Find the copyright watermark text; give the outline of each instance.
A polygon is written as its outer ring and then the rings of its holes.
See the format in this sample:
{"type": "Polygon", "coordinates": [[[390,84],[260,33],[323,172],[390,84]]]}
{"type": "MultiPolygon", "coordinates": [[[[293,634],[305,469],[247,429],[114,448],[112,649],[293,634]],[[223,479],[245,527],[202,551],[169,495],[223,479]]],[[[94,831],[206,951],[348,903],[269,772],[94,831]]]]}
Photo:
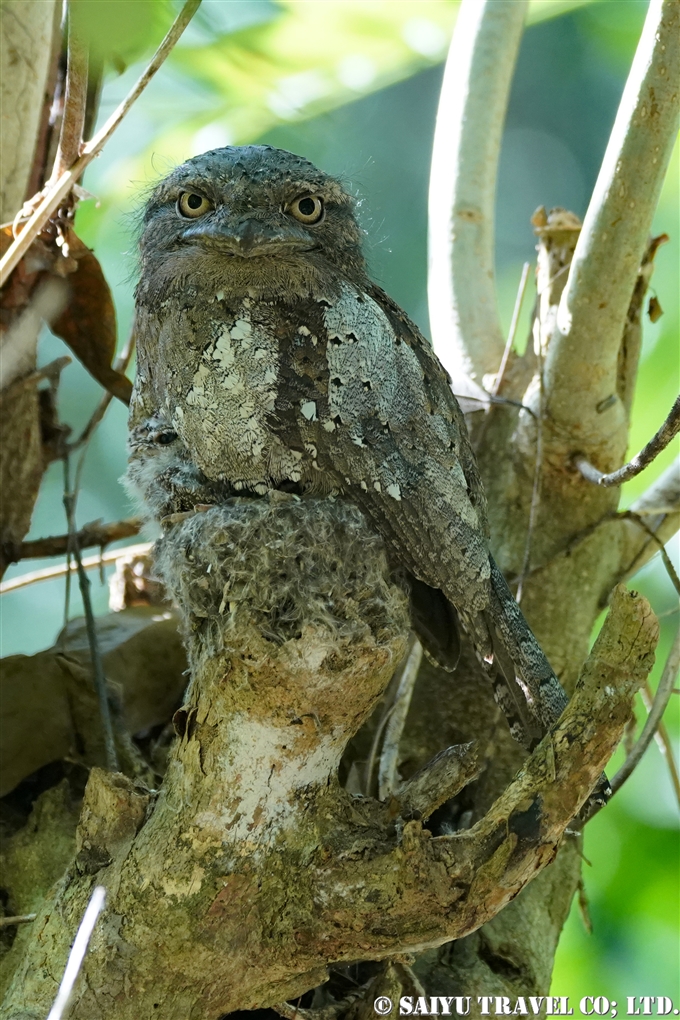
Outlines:
{"type": "MultiPolygon", "coordinates": [[[[587,996],[580,999],[577,1006],[572,1006],[568,997],[539,996],[519,997],[515,999],[505,996],[480,996],[475,999],[482,1016],[529,1016],[543,1014],[550,1016],[618,1017],[619,1003],[604,996],[587,996]]],[[[387,1016],[393,1013],[403,1016],[467,1016],[471,1010],[472,996],[402,996],[396,1005],[388,996],[378,996],[374,1002],[374,1012],[380,1016],[387,1016]]],[[[628,996],[622,1006],[622,1016],[678,1016],[680,1011],[667,996],[628,996]]]]}

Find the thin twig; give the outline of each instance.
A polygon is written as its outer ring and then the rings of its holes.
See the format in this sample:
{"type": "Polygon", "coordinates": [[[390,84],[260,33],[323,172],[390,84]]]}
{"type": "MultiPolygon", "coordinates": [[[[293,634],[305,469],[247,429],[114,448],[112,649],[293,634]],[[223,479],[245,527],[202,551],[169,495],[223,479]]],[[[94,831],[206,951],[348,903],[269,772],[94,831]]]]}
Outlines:
{"type": "MultiPolygon", "coordinates": [[[[83,445],[88,443],[91,437],[102,420],[113,398],[113,394],[106,390],[87,424],[79,436],[69,446],[70,451],[74,451],[83,445]]],[[[135,335],[133,326],[123,347],[113,365],[115,371],[124,373],[128,367],[135,348],[135,335]]]]}
{"type": "Polygon", "coordinates": [[[308,1009],[286,1002],[273,1004],[271,1008],[286,1020],[325,1020],[333,1020],[346,1012],[351,1005],[363,996],[374,980],[371,980],[348,993],[343,999],[324,1007],[308,1009]]]}
{"type": "Polygon", "coordinates": [[[404,729],[413,691],[423,655],[423,649],[418,638],[414,637],[412,645],[403,668],[395,698],[394,704],[387,723],[378,769],[378,795],[381,800],[386,800],[395,792],[398,785],[398,776],[397,771],[400,742],[404,729]]]}
{"type": "Polygon", "coordinates": [[[55,359],[51,362],[16,380],[3,390],[3,396],[16,393],[18,390],[31,387],[46,379],[50,381],[51,384],[56,385],[59,380],[60,374],[72,361],[70,356],[65,355],[55,359]]]}
{"type": "Polygon", "coordinates": [[[504,397],[492,395],[484,391],[484,397],[473,396],[462,393],[452,393],[459,401],[471,401],[485,406],[490,404],[497,405],[507,405],[516,407],[529,413],[532,417],[536,417],[532,409],[520,401],[504,397]]]}
{"type": "Polygon", "coordinates": [[[630,521],[620,517],[620,545],[621,549],[619,567],[615,580],[624,580],[632,576],[654,555],[657,547],[669,541],[676,533],[680,524],[680,455],[672,463],[662,474],[629,509],[630,521]],[[656,537],[655,542],[643,537],[640,520],[644,521],[656,537]]]}
{"type": "Polygon", "coordinates": [[[632,751],[612,780],[611,785],[613,795],[620,789],[638,765],[652,740],[666,708],[676,681],[680,667],[680,628],[678,628],[661,676],[659,683],[649,714],[642,732],[632,751]]]}
{"type": "MultiPolygon", "coordinates": [[[[106,523],[98,521],[84,525],[75,536],[80,550],[90,547],[104,547],[112,542],[138,535],[144,522],[139,518],[130,518],[119,521],[106,523]]],[[[68,552],[71,536],[65,534],[25,542],[21,544],[17,561],[30,558],[45,558],[64,554],[68,552]]]]}
{"type": "Polygon", "coordinates": [[[106,889],[102,886],[96,886],[93,891],[70,952],[62,980],[54,1003],[46,1020],[61,1020],[70,998],[76,980],[86,954],[95,925],[104,907],[106,898],[106,889]]]}
{"type": "Polygon", "coordinates": [[[48,188],[78,160],[83,139],[83,131],[87,98],[88,76],[88,49],[76,33],[73,0],[68,1],[68,48],[64,108],[56,157],[48,188]]]}
{"type": "Polygon", "coordinates": [[[96,624],[91,602],[90,592],[91,584],[83,565],[75,522],[75,494],[70,485],[69,458],[65,457],[63,462],[64,466],[64,489],[63,500],[66,512],[70,536],[69,552],[75,560],[80,591],[83,604],[88,642],[93,672],[94,682],[102,725],[108,771],[119,772],[119,765],[115,742],[111,712],[109,703],[107,683],[96,628],[96,624]]]}
{"type": "Polygon", "coordinates": [[[497,397],[503,380],[509,358],[515,339],[531,266],[530,262],[524,262],[508,335],[500,364],[491,393],[493,397],[497,397]]]}
{"type": "Polygon", "coordinates": [[[36,913],[30,913],[30,914],[10,916],[0,917],[0,929],[7,927],[28,923],[29,923],[35,920],[37,915],[36,913]]]}
{"type": "Polygon", "coordinates": [[[19,235],[0,260],[0,287],[4,285],[13,270],[47,222],[54,214],[89,164],[101,150],[171,51],[191,19],[200,4],[200,0],[186,0],[183,8],[144,72],[127,96],[95,136],[82,147],[82,153],[70,169],[64,172],[42,199],[19,235]]]}
{"type": "Polygon", "coordinates": [[[639,514],[630,509],[617,514],[619,518],[632,520],[643,530],[648,534],[653,543],[657,545],[660,555],[672,584],[680,596],[680,579],[670,558],[665,548],[664,544],[657,535],[646,523],[639,514]]]}
{"type": "MultiPolygon", "coordinates": [[[[59,565],[27,573],[0,583],[0,595],[9,593],[40,582],[66,576],[76,570],[75,564],[65,562],[59,565]]],[[[153,543],[147,542],[123,547],[95,556],[82,559],[82,566],[84,570],[98,569],[101,564],[107,565],[113,563],[123,556],[141,556],[147,554],[151,550],[153,543]]]]}
{"type": "Polygon", "coordinates": [[[615,471],[605,475],[596,468],[584,457],[576,457],[574,461],[575,465],[585,479],[595,484],[606,487],[618,486],[640,474],[669,444],[680,431],[680,395],[675,400],[672,408],[663,424],[651,440],[645,445],[641,451],[626,464],[615,471]]]}
{"type": "MultiPolygon", "coordinates": [[[[74,489],[73,513],[75,517],[75,503],[80,487],[81,478],[90,442],[98,426],[102,420],[112,399],[112,394],[107,390],[103,396],[85,428],[76,442],[67,446],[66,454],[82,447],[82,451],[77,465],[74,489]]],[[[135,341],[134,324],[129,333],[125,344],[113,367],[118,371],[124,372],[128,365],[134,349],[135,341]]],[[[64,596],[64,625],[63,630],[65,634],[69,617],[71,586],[71,572],[67,569],[64,596]]],[[[103,583],[103,565],[100,559],[100,574],[103,583]]],[[[67,568],[70,562],[70,553],[67,548],[67,568]]]]}
{"type": "MultiPolygon", "coordinates": [[[[660,751],[665,760],[677,800],[680,806],[680,778],[673,753],[673,749],[668,730],[662,718],[654,736],[660,751]]],[[[654,695],[647,680],[642,687],[640,692],[647,711],[651,712],[654,700],[654,695]]],[[[675,693],[675,687],[669,693],[675,693]]]]}

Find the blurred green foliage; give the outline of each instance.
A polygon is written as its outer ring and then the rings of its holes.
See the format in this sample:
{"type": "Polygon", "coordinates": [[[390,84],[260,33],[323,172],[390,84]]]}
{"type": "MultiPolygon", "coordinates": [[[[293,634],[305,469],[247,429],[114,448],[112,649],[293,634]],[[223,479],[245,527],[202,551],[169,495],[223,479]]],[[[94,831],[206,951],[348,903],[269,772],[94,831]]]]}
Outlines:
{"type": "Polygon", "coordinates": [[[106,0],[71,0],[70,9],[76,31],[89,48],[91,57],[95,64],[103,64],[106,60],[119,74],[131,63],[145,55],[150,47],[161,39],[172,22],[174,14],[172,4],[166,0],[155,0],[144,2],[137,0],[117,0],[113,3],[106,0]]]}
{"type": "MultiPolygon", "coordinates": [[[[372,273],[426,329],[426,202],[430,150],[443,57],[458,6],[449,0],[272,2],[268,0],[206,0],[182,41],[84,181],[99,200],[80,205],[77,230],[99,256],[115,294],[122,338],[129,328],[135,270],[135,214],[149,185],[175,164],[200,151],[232,142],[263,141],[296,151],[350,183],[361,200],[360,211],[372,273]]],[[[647,7],[645,0],[603,0],[585,5],[547,0],[533,4],[513,83],[501,160],[497,209],[497,276],[500,318],[507,329],[523,262],[536,257],[529,217],[537,205],[562,205],[584,215],[647,7]]],[[[664,763],[654,745],[621,794],[587,828],[585,852],[593,866],[583,868],[594,932],[588,936],[574,906],[557,954],[553,991],[577,1003],[582,995],[605,995],[623,1005],[627,995],[669,995],[680,1005],[678,981],[678,919],[680,915],[678,812],[664,763]]],[[[677,146],[652,229],[672,238],[658,253],[652,287],[666,314],[654,325],[645,318],[643,355],[631,429],[631,454],[641,447],[661,423],[678,391],[679,156],[677,146]]],[[[103,120],[127,91],[178,8],[164,0],[79,0],[83,28],[115,67],[129,69],[106,79],[100,114],[103,120]]],[[[117,479],[125,468],[125,409],[114,404],[91,443],[79,501],[78,522],[122,517],[131,511],[117,479]]],[[[30,652],[53,642],[63,615],[63,582],[49,582],[5,598],[2,616],[3,653],[30,652]]],[[[662,616],[662,638],[653,685],[678,622],[677,599],[657,556],[634,580],[662,616]]],[[[99,388],[76,363],[65,371],[60,396],[62,416],[76,429],[82,428],[99,399],[99,388]]],[[[53,465],[46,477],[32,526],[32,537],[64,531],[60,469],[53,465]]],[[[669,464],[677,445],[624,489],[626,506],[669,464]]],[[[673,698],[665,721],[677,745],[680,698],[673,698]]],[[[46,335],[40,355],[45,362],[64,351],[60,341],[46,335]]],[[[525,301],[518,343],[528,334],[531,299],[525,301]]],[[[96,611],[106,610],[106,588],[94,584],[96,611]]],[[[80,612],[78,597],[72,597],[72,613],[80,612]]],[[[677,542],[669,548],[677,563],[677,542]]]]}

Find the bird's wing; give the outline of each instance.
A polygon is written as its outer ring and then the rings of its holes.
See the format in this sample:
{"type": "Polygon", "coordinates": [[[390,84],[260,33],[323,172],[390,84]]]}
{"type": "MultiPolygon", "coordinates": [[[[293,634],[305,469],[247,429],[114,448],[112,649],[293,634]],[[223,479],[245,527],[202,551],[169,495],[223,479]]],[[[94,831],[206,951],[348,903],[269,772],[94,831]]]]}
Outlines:
{"type": "Polygon", "coordinates": [[[367,292],[384,312],[396,336],[411,347],[419,360],[424,376],[424,385],[430,405],[445,408],[459,437],[458,455],[468,488],[469,498],[476,510],[485,534],[488,538],[487,502],[475,456],[471,446],[464,415],[452,391],[450,377],[434,352],[432,346],[423,335],[417,326],[389,295],[373,283],[367,292]]]}
{"type": "Polygon", "coordinates": [[[489,569],[484,500],[462,415],[448,384],[448,378],[418,331],[382,291],[368,293],[343,283],[337,296],[317,305],[312,326],[300,324],[289,340],[290,350],[281,349],[281,370],[287,374],[275,411],[279,428],[292,442],[314,451],[319,471],[333,473],[341,487],[373,520],[407,568],[428,585],[443,590],[452,603],[474,616],[488,605],[489,569]]]}

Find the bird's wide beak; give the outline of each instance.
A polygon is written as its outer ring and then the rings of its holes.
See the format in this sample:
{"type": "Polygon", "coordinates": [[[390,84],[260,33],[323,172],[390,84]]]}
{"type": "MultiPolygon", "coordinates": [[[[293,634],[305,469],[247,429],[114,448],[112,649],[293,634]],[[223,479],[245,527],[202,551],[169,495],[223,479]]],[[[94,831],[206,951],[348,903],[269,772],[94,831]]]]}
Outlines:
{"type": "Polygon", "coordinates": [[[264,255],[272,255],[285,250],[305,249],[310,247],[309,238],[299,236],[295,230],[270,226],[252,217],[243,217],[235,223],[220,223],[206,224],[201,230],[197,230],[195,235],[212,247],[216,247],[233,255],[244,257],[254,257],[264,255]]]}

